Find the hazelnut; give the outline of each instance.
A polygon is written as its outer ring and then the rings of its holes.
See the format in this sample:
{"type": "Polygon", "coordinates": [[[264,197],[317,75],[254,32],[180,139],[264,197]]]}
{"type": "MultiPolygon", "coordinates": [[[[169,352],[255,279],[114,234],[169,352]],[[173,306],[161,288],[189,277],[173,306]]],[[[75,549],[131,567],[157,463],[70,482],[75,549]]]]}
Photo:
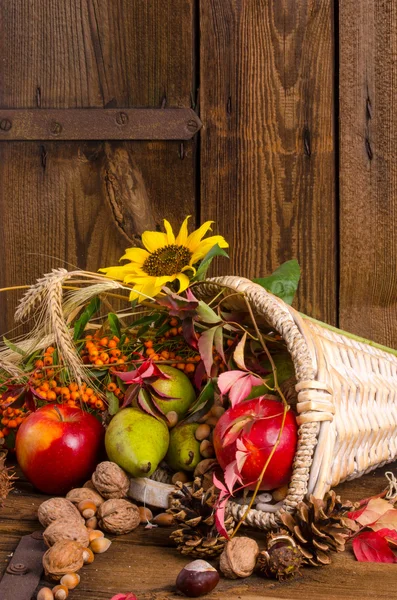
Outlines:
{"type": "Polygon", "coordinates": [[[255,540],[247,537],[236,537],[227,542],[220,558],[220,571],[228,578],[234,579],[247,577],[251,575],[255,567],[258,554],[259,554],[259,547],[255,540]]]}
{"type": "Polygon", "coordinates": [[[58,585],[53,588],[52,592],[55,600],[64,600],[68,597],[69,591],[69,590],[66,586],[62,585],[58,585]]]}
{"type": "Polygon", "coordinates": [[[151,510],[149,508],[140,506],[142,507],[139,507],[140,523],[146,523],[152,520],[153,516],[153,514],[151,510]]]}
{"type": "Polygon", "coordinates": [[[168,513],[161,513],[157,515],[152,519],[152,523],[157,525],[161,527],[166,527],[173,526],[174,524],[174,517],[172,514],[168,513]]]}
{"type": "Polygon", "coordinates": [[[46,527],[55,520],[72,521],[84,524],[84,521],[79,512],[72,502],[64,498],[59,498],[55,497],[45,501],[38,507],[38,518],[43,527],[46,527]]]}
{"type": "Polygon", "coordinates": [[[225,410],[225,408],[219,405],[215,405],[211,408],[210,412],[212,416],[218,419],[224,414],[225,410]]]}
{"type": "Polygon", "coordinates": [[[93,539],[104,537],[104,533],[102,531],[98,530],[91,530],[93,531],[89,532],[89,542],[91,543],[93,539]]]}
{"type": "Polygon", "coordinates": [[[178,422],[179,416],[178,418],[178,414],[174,411],[170,411],[166,414],[167,424],[169,428],[171,428],[175,426],[178,422]]]}
{"type": "Polygon", "coordinates": [[[137,527],[140,521],[140,515],[138,507],[127,500],[121,499],[111,499],[103,503],[98,510],[98,518],[99,526],[108,532],[120,535],[128,533],[137,527]]]}
{"type": "Polygon", "coordinates": [[[37,600],[54,600],[54,596],[52,591],[51,589],[47,587],[42,587],[37,594],[37,600]]]}
{"type": "Polygon", "coordinates": [[[197,430],[196,428],[195,436],[198,441],[201,441],[209,437],[210,433],[211,433],[211,429],[209,425],[205,423],[198,426],[197,430]]]}
{"type": "Polygon", "coordinates": [[[205,422],[212,427],[215,427],[219,419],[218,418],[214,416],[209,416],[211,417],[207,418],[205,422]]]}
{"type": "Polygon", "coordinates": [[[85,488],[88,488],[94,490],[95,490],[95,487],[91,479],[89,480],[83,484],[84,489],[85,488]]]}
{"type": "Polygon", "coordinates": [[[66,574],[61,578],[60,583],[62,585],[66,586],[69,590],[74,588],[77,587],[80,582],[80,575],[77,573],[73,573],[71,572],[66,574]]]}
{"type": "Polygon", "coordinates": [[[76,488],[71,490],[67,493],[66,498],[76,505],[86,500],[90,501],[95,504],[96,507],[98,507],[104,502],[104,498],[95,490],[86,487],[76,488]]]}
{"type": "Polygon", "coordinates": [[[172,477],[172,483],[175,485],[177,482],[186,483],[191,479],[184,471],[178,471],[180,472],[176,472],[172,477]]]}
{"type": "Polygon", "coordinates": [[[89,533],[86,527],[81,523],[74,521],[67,522],[63,520],[58,520],[53,522],[47,527],[43,533],[43,537],[44,541],[48,547],[53,546],[57,541],[64,540],[69,540],[76,541],[85,546],[87,546],[89,542],[89,533]]]}
{"type": "Polygon", "coordinates": [[[93,553],[97,554],[106,552],[110,546],[112,542],[108,539],[104,537],[100,537],[91,541],[90,545],[90,549],[91,549],[93,553]]]}
{"type": "Polygon", "coordinates": [[[88,519],[96,515],[97,510],[97,506],[92,500],[86,499],[88,500],[83,500],[77,504],[77,507],[79,511],[85,519],[88,519]]]}
{"type": "Polygon", "coordinates": [[[219,572],[207,562],[203,560],[195,560],[184,567],[179,574],[176,580],[176,586],[177,590],[186,596],[191,597],[197,597],[205,595],[209,593],[215,588],[219,581],[219,572]]]}
{"type": "Polygon", "coordinates": [[[94,555],[91,549],[87,547],[88,548],[84,548],[83,553],[83,558],[84,564],[91,564],[94,560],[94,555]]]}
{"type": "Polygon", "coordinates": [[[284,500],[288,494],[288,487],[287,485],[276,489],[272,492],[272,496],[274,501],[278,502],[284,500]]]}
{"type": "Polygon", "coordinates": [[[93,529],[93,530],[97,528],[98,522],[96,516],[94,516],[92,517],[87,519],[85,524],[88,529],[93,529]]]}
{"type": "Polygon", "coordinates": [[[78,542],[69,540],[62,540],[57,542],[50,548],[46,551],[43,557],[43,565],[46,576],[51,579],[57,581],[66,573],[78,571],[84,565],[83,556],[83,551],[84,547],[78,542]]]}
{"type": "Polygon", "coordinates": [[[61,579],[60,584],[63,585],[69,589],[67,590],[74,590],[74,588],[78,586],[80,582],[80,575],[77,573],[66,573],[61,579]]]}
{"type": "Polygon", "coordinates": [[[209,440],[205,439],[201,442],[200,447],[200,454],[205,458],[210,458],[214,456],[215,452],[213,444],[209,441],[209,440]]]}
{"type": "Polygon", "coordinates": [[[122,498],[126,496],[129,489],[130,482],[128,477],[126,474],[117,464],[110,461],[106,461],[99,463],[92,477],[92,481],[95,487],[105,499],[122,498]]]}

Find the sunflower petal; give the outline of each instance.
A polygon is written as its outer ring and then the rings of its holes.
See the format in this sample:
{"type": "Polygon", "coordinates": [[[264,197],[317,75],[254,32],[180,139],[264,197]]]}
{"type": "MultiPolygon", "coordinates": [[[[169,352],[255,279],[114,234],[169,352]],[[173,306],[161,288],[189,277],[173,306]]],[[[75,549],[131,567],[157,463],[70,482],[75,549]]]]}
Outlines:
{"type": "Polygon", "coordinates": [[[143,301],[149,298],[153,298],[160,292],[161,288],[156,283],[156,277],[147,277],[144,282],[136,284],[130,294],[130,300],[138,299],[139,302],[143,301]]]}
{"type": "Polygon", "coordinates": [[[178,245],[186,246],[187,241],[188,237],[188,221],[190,217],[191,216],[187,216],[183,222],[181,226],[180,230],[176,238],[175,243],[178,245]]]}
{"type": "Polygon", "coordinates": [[[184,272],[188,270],[191,270],[193,274],[193,276],[196,274],[196,270],[194,266],[192,265],[185,265],[181,270],[181,272],[184,272]]]}
{"type": "Polygon", "coordinates": [[[164,220],[164,226],[166,230],[166,232],[168,244],[169,245],[175,244],[175,236],[173,232],[173,230],[169,222],[165,219],[164,220]]]}
{"type": "Polygon", "coordinates": [[[207,221],[196,230],[191,233],[188,237],[186,244],[189,250],[193,253],[196,251],[197,247],[206,233],[211,230],[211,226],[214,221],[207,221]]]}
{"type": "Polygon", "coordinates": [[[222,248],[226,248],[229,246],[225,239],[221,235],[212,236],[207,238],[201,242],[196,250],[193,254],[190,261],[193,265],[200,260],[205,257],[205,256],[211,249],[211,248],[217,244],[222,248]]]}
{"type": "Polygon", "coordinates": [[[128,260],[132,262],[136,262],[141,264],[142,265],[149,256],[149,253],[145,250],[140,248],[132,247],[134,248],[130,248],[126,249],[125,254],[120,258],[120,262],[122,260],[128,260]]]}
{"type": "Polygon", "coordinates": [[[142,242],[148,251],[148,252],[152,253],[168,244],[168,239],[166,233],[151,231],[145,231],[142,235],[142,242]]]}
{"type": "Polygon", "coordinates": [[[108,277],[115,280],[122,281],[125,279],[126,275],[129,275],[135,270],[130,268],[130,265],[126,265],[124,266],[118,266],[110,267],[99,269],[100,272],[104,273],[108,277]]]}
{"type": "Polygon", "coordinates": [[[181,273],[176,276],[176,278],[180,284],[178,293],[180,293],[187,289],[189,285],[190,281],[190,280],[185,274],[181,273]]]}
{"type": "Polygon", "coordinates": [[[156,277],[156,285],[161,287],[168,283],[174,281],[176,277],[176,275],[172,275],[168,276],[156,277]]]}

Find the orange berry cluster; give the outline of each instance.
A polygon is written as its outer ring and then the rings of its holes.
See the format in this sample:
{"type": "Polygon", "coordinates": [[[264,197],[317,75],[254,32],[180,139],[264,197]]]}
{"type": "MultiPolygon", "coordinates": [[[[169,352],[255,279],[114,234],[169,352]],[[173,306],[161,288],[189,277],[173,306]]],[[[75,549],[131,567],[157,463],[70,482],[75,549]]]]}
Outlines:
{"type": "MultiPolygon", "coordinates": [[[[125,370],[125,363],[129,360],[127,355],[123,354],[122,350],[118,346],[120,341],[118,337],[114,335],[112,338],[106,337],[98,338],[88,335],[85,338],[85,342],[84,347],[81,353],[82,359],[84,364],[94,365],[98,367],[109,365],[117,366],[117,370],[125,370]]],[[[125,343],[129,342],[129,338],[125,338],[125,343]]]]}
{"type": "Polygon", "coordinates": [[[16,430],[19,426],[30,413],[24,408],[12,408],[11,406],[3,407],[5,404],[9,404],[13,399],[9,398],[2,404],[0,400],[0,421],[2,428],[0,431],[0,439],[5,438],[12,430],[16,430]]]}

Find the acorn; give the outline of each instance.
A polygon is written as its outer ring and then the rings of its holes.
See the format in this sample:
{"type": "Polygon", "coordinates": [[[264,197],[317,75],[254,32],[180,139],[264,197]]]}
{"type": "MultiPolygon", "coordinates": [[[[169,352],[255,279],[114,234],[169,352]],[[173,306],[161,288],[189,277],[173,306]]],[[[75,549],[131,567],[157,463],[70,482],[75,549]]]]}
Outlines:
{"type": "Polygon", "coordinates": [[[176,580],[176,587],[178,591],[188,597],[197,597],[205,595],[211,592],[217,585],[220,579],[218,571],[207,562],[199,559],[188,563],[180,572],[176,580]]]}

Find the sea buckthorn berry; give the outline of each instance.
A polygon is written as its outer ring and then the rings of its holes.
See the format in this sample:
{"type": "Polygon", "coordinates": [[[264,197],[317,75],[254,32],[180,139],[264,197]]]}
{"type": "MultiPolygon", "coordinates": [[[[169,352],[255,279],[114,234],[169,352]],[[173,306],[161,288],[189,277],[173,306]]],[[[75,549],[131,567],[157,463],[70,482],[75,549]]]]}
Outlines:
{"type": "Polygon", "coordinates": [[[121,355],[121,351],[119,349],[115,348],[110,351],[110,355],[113,357],[119,357],[121,355]]]}
{"type": "Polygon", "coordinates": [[[169,358],[172,359],[174,359],[176,357],[176,353],[172,351],[169,353],[169,358]]]}
{"type": "Polygon", "coordinates": [[[193,373],[195,370],[195,365],[191,363],[187,363],[185,367],[185,373],[193,373]]]}
{"type": "Polygon", "coordinates": [[[76,391],[74,392],[72,392],[70,396],[71,400],[75,401],[79,399],[80,397],[80,393],[76,391]]]}
{"type": "Polygon", "coordinates": [[[94,362],[95,365],[98,366],[103,366],[104,362],[100,359],[96,359],[94,362]]]}
{"type": "Polygon", "coordinates": [[[61,393],[63,396],[71,394],[70,393],[70,391],[68,387],[62,387],[61,389],[61,393]]]}
{"type": "Polygon", "coordinates": [[[97,400],[95,404],[95,408],[96,408],[100,410],[102,410],[104,408],[104,404],[102,400],[97,400]]]}
{"type": "Polygon", "coordinates": [[[175,358],[175,360],[180,362],[181,361],[183,360],[182,356],[178,355],[176,355],[175,358]]]}
{"type": "Polygon", "coordinates": [[[8,427],[12,429],[17,427],[18,425],[16,420],[14,419],[10,419],[8,423],[8,427]]]}
{"type": "Polygon", "coordinates": [[[107,385],[107,390],[113,392],[117,389],[117,385],[113,382],[112,382],[107,385]]]}
{"type": "Polygon", "coordinates": [[[68,387],[71,392],[79,390],[78,389],[78,384],[75,382],[71,382],[68,387]]]}
{"type": "MultiPolygon", "coordinates": [[[[118,336],[113,336],[112,340],[116,342],[117,343],[121,342],[120,341],[120,338],[116,337],[118,336]]],[[[127,337],[127,341],[129,341],[128,339],[127,337]]]]}
{"type": "Polygon", "coordinates": [[[39,360],[35,361],[35,367],[40,369],[41,368],[44,366],[44,362],[42,360],[39,360]]]}
{"type": "Polygon", "coordinates": [[[40,385],[39,390],[44,391],[48,391],[50,387],[48,383],[49,382],[44,382],[44,383],[40,385]]]}
{"type": "Polygon", "coordinates": [[[44,364],[45,366],[49,366],[53,364],[53,358],[50,356],[45,356],[44,359],[44,364]]]}
{"type": "Polygon", "coordinates": [[[61,394],[61,392],[62,388],[58,386],[57,385],[54,389],[54,391],[57,395],[60,394],[61,394]]]}
{"type": "Polygon", "coordinates": [[[115,387],[117,388],[114,391],[115,395],[117,396],[122,393],[122,391],[119,387],[115,387]]]}
{"type": "Polygon", "coordinates": [[[108,345],[108,347],[112,349],[116,348],[117,344],[118,343],[114,340],[109,340],[108,345]]]}
{"type": "Polygon", "coordinates": [[[109,341],[110,340],[106,337],[102,337],[104,338],[101,338],[100,343],[101,346],[107,346],[109,341]]]}
{"type": "Polygon", "coordinates": [[[159,359],[159,355],[155,353],[156,354],[152,354],[151,357],[153,361],[158,361],[159,359]]]}
{"type": "Polygon", "coordinates": [[[182,334],[183,330],[182,326],[178,327],[177,332],[178,330],[178,334],[182,334]]]}
{"type": "Polygon", "coordinates": [[[98,357],[99,355],[99,351],[95,349],[91,349],[90,352],[89,356],[91,360],[92,360],[98,357]]]}
{"type": "Polygon", "coordinates": [[[55,352],[55,348],[53,346],[49,346],[46,350],[45,354],[53,354],[55,352]]]}
{"type": "Polygon", "coordinates": [[[99,356],[100,360],[101,360],[105,363],[107,363],[109,361],[109,357],[107,353],[101,353],[99,356]]]}
{"type": "Polygon", "coordinates": [[[89,334],[85,336],[85,340],[92,340],[92,335],[89,335],[89,334]]]}
{"type": "Polygon", "coordinates": [[[51,389],[55,389],[57,386],[57,382],[54,380],[50,380],[49,382],[49,386],[51,389]]]}
{"type": "Polygon", "coordinates": [[[170,356],[170,353],[168,351],[164,350],[161,352],[161,356],[166,360],[168,360],[170,356]]]}
{"type": "Polygon", "coordinates": [[[46,373],[47,377],[51,378],[52,377],[53,377],[55,372],[54,369],[50,368],[52,369],[47,369],[46,373]]]}
{"type": "Polygon", "coordinates": [[[94,390],[91,388],[87,388],[85,393],[86,393],[87,396],[92,396],[94,394],[94,390]]]}
{"type": "Polygon", "coordinates": [[[186,370],[185,369],[185,363],[177,363],[176,368],[182,371],[186,370]]]}
{"type": "Polygon", "coordinates": [[[176,336],[178,333],[178,329],[175,327],[174,327],[170,329],[170,333],[172,336],[176,336]]]}
{"type": "Polygon", "coordinates": [[[179,322],[178,319],[177,319],[173,317],[173,318],[169,319],[171,320],[169,321],[171,326],[174,327],[178,326],[179,322]]]}
{"type": "Polygon", "coordinates": [[[47,392],[47,400],[51,401],[55,401],[57,396],[55,395],[57,394],[53,391],[51,390],[47,392]]]}
{"type": "Polygon", "coordinates": [[[118,358],[114,357],[111,357],[109,361],[110,364],[114,364],[118,362],[118,358]]]}

